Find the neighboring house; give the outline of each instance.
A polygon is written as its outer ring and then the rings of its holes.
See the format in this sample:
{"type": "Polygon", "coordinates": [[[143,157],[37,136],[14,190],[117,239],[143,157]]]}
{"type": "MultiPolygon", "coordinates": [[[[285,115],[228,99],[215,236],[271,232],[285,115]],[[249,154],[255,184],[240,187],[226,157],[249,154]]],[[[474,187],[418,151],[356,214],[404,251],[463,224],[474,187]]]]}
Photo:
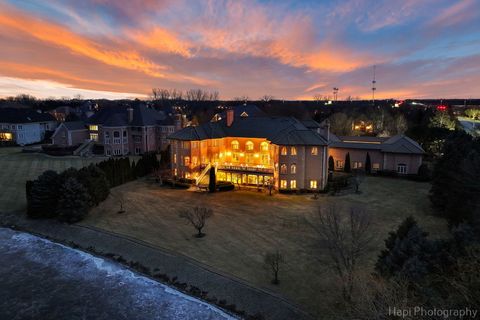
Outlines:
{"type": "Polygon", "coordinates": [[[62,122],[66,121],[69,116],[73,116],[79,120],[85,120],[89,117],[93,115],[95,110],[98,109],[98,105],[94,104],[90,101],[86,101],[80,105],[76,107],[66,106],[62,106],[48,112],[58,120],[56,121],[62,122]]]}
{"type": "Polygon", "coordinates": [[[57,128],[57,123],[55,119],[52,115],[29,109],[3,108],[0,111],[0,141],[5,141],[15,143],[19,145],[26,145],[36,143],[43,141],[48,133],[53,131],[57,128]]]}
{"type": "Polygon", "coordinates": [[[123,106],[104,108],[99,111],[86,121],[88,127],[89,139],[95,141],[104,147],[104,154],[108,156],[116,156],[130,154],[138,155],[151,151],[161,151],[167,149],[168,143],[167,136],[175,132],[176,122],[172,118],[167,116],[162,112],[157,111],[144,105],[139,105],[132,108],[123,106]]]}
{"type": "Polygon", "coordinates": [[[418,143],[404,135],[397,135],[389,138],[358,136],[339,137],[330,133],[329,154],[334,160],[335,170],[340,170],[344,169],[346,154],[350,154],[351,169],[364,169],[366,160],[367,153],[369,154],[371,162],[371,168],[372,172],[379,171],[395,171],[400,174],[417,174],[422,161],[424,151],[418,143]]]}
{"type": "Polygon", "coordinates": [[[292,117],[269,117],[264,115],[254,116],[246,115],[241,111],[229,109],[222,115],[216,116],[211,122],[196,126],[187,127],[169,136],[172,141],[171,155],[173,176],[182,178],[193,179],[199,184],[213,165],[217,169],[217,180],[250,185],[261,185],[272,182],[277,189],[296,190],[318,190],[326,187],[329,155],[334,158],[338,170],[343,168],[346,152],[350,153],[351,165],[352,169],[363,169],[367,152],[370,156],[373,170],[394,170],[402,174],[416,173],[422,162],[423,149],[414,141],[402,135],[389,138],[359,137],[338,137],[332,134],[322,132],[321,126],[313,120],[300,121],[292,117]]]}
{"type": "Polygon", "coordinates": [[[89,132],[87,127],[83,121],[76,121],[72,122],[64,122],[59,125],[54,133],[51,138],[53,145],[64,146],[74,146],[79,145],[83,143],[89,139],[89,132]]]}

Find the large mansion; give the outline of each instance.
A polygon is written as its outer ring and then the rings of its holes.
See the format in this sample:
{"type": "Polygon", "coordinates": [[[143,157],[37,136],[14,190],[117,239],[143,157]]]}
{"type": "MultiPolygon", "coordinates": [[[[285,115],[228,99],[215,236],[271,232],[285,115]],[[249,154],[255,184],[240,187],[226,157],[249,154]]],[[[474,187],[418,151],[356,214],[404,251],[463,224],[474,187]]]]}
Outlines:
{"type": "Polygon", "coordinates": [[[400,135],[389,138],[345,137],[338,137],[332,134],[324,133],[319,124],[313,120],[301,121],[292,117],[270,117],[260,113],[242,111],[242,106],[217,115],[210,122],[197,126],[189,126],[178,131],[168,137],[171,141],[172,174],[176,177],[191,179],[196,179],[197,183],[206,177],[209,169],[213,166],[217,171],[217,180],[250,185],[262,185],[272,182],[277,189],[304,190],[319,190],[326,186],[328,174],[328,158],[333,157],[336,170],[342,170],[347,152],[350,156],[351,166],[354,170],[364,168],[368,152],[371,162],[372,171],[385,170],[393,170],[401,174],[416,174],[422,162],[423,149],[414,141],[405,136],[400,135]]]}

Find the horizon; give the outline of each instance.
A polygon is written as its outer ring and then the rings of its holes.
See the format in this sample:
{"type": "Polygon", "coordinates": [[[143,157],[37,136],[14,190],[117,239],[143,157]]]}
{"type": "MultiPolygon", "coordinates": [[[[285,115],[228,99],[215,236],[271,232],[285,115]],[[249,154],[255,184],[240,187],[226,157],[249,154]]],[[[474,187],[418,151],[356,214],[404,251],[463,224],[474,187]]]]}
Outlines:
{"type": "Polygon", "coordinates": [[[35,0],[21,1],[7,0],[0,4],[0,41],[3,49],[0,53],[0,98],[28,94],[40,99],[81,96],[85,99],[147,99],[152,88],[187,90],[193,88],[219,92],[222,102],[247,95],[250,101],[260,100],[263,95],[272,95],[275,100],[298,101],[313,100],[314,95],[333,96],[333,88],[339,88],[338,100],[346,100],[348,96],[370,101],[374,64],[376,68],[376,99],[476,99],[480,77],[480,2],[473,0],[454,1],[442,0],[380,2],[368,0],[326,1],[319,4],[314,1],[224,1],[162,1],[140,0],[130,1],[90,0],[79,3],[72,0],[43,2],[35,0]]]}

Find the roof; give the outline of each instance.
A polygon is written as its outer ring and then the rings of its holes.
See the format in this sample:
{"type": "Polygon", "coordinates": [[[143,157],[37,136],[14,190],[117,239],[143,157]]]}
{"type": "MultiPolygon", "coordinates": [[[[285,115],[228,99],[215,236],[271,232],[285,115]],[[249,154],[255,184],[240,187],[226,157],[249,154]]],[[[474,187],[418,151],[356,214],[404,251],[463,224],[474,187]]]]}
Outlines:
{"type": "Polygon", "coordinates": [[[252,117],[235,117],[233,123],[229,128],[226,124],[226,118],[216,122],[210,122],[197,126],[190,126],[176,132],[167,138],[174,140],[200,140],[216,138],[233,137],[258,138],[264,138],[278,145],[326,145],[327,143],[323,136],[309,129],[298,120],[292,117],[252,117]]]}
{"type": "MultiPolygon", "coordinates": [[[[243,105],[238,105],[231,108],[234,110],[234,116],[235,118],[242,117],[267,117],[266,113],[256,106],[251,104],[249,105],[241,104],[243,105]]],[[[226,111],[223,111],[216,116],[221,118],[222,119],[226,118],[226,111]]]]}
{"type": "Polygon", "coordinates": [[[352,136],[337,136],[331,133],[330,134],[330,141],[329,146],[335,148],[357,149],[370,150],[377,150],[382,152],[393,153],[423,154],[425,152],[419,144],[405,135],[397,135],[389,138],[385,137],[352,136]]]}
{"type": "Polygon", "coordinates": [[[34,110],[30,109],[5,108],[4,108],[0,108],[0,123],[26,123],[49,122],[56,122],[55,118],[51,114],[47,113],[38,112],[34,110]]]}
{"type": "Polygon", "coordinates": [[[73,121],[69,122],[64,122],[63,124],[67,129],[71,131],[80,130],[85,130],[87,129],[85,123],[82,121],[73,121]]]}
{"type": "Polygon", "coordinates": [[[174,122],[171,118],[166,116],[163,112],[150,108],[145,105],[139,105],[132,108],[133,110],[133,118],[132,123],[128,121],[129,106],[125,106],[109,107],[103,108],[92,116],[86,120],[88,124],[102,125],[108,127],[142,126],[170,125],[174,122]]]}

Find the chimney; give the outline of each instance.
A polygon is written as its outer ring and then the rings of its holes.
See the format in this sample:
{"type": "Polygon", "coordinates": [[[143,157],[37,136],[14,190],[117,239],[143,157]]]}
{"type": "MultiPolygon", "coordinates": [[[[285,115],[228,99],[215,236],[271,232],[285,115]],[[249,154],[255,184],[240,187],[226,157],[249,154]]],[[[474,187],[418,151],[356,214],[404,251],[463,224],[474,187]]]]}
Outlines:
{"type": "Polygon", "coordinates": [[[228,109],[226,112],[226,123],[229,128],[233,123],[234,119],[234,110],[232,109],[228,109]]]}
{"type": "Polygon", "coordinates": [[[133,120],[133,111],[134,111],[132,107],[128,107],[127,109],[128,117],[128,121],[130,124],[133,120]]]}

